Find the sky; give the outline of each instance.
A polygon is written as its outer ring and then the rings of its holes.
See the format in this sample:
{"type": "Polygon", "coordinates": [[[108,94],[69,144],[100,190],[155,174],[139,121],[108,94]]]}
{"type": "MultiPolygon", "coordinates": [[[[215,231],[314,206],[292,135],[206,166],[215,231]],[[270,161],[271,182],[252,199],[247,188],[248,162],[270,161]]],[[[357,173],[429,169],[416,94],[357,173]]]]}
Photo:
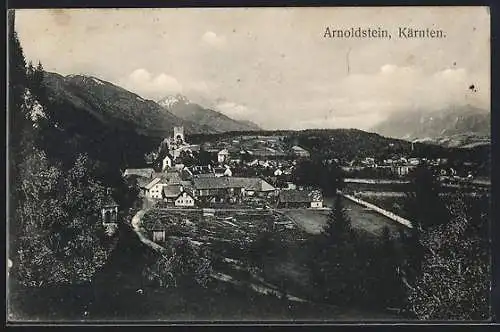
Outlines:
{"type": "Polygon", "coordinates": [[[484,7],[310,8],[293,8],[71,9],[16,10],[16,29],[27,59],[36,62],[41,61],[45,69],[65,75],[74,74],[91,75],[121,86],[148,99],[157,100],[169,95],[182,94],[192,101],[221,112],[233,118],[253,121],[265,129],[352,128],[369,129],[396,112],[409,112],[413,110],[438,110],[453,106],[470,105],[490,110],[490,21],[488,9],[484,7]],[[333,29],[363,28],[386,29],[391,33],[392,39],[324,38],[326,27],[333,29]],[[447,38],[431,39],[397,39],[399,27],[430,28],[443,30],[447,38]]]}

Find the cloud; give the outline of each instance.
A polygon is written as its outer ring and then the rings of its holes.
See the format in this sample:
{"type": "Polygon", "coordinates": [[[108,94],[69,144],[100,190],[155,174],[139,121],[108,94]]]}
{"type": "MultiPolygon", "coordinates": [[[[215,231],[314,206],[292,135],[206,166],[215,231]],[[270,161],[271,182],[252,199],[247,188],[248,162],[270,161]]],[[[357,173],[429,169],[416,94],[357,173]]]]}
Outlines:
{"type": "Polygon", "coordinates": [[[216,105],[215,108],[218,111],[234,119],[239,120],[247,120],[251,118],[255,111],[244,105],[239,104],[234,102],[223,101],[216,105]]]}
{"type": "Polygon", "coordinates": [[[225,45],[226,44],[226,40],[225,36],[218,36],[215,32],[209,31],[208,31],[204,33],[202,37],[202,41],[207,45],[214,47],[219,48],[225,45]]]}
{"type": "MultiPolygon", "coordinates": [[[[347,76],[335,82],[313,87],[314,105],[308,105],[318,110],[323,107],[323,112],[331,111],[338,116],[346,113],[363,115],[367,113],[374,112],[385,114],[401,111],[405,112],[413,109],[426,110],[438,110],[453,105],[480,104],[480,100],[489,100],[481,96],[479,91],[472,93],[468,87],[472,84],[483,87],[483,93],[489,92],[489,82],[481,82],[464,68],[445,69],[435,72],[429,72],[417,67],[398,66],[391,64],[385,64],[377,72],[370,74],[355,74],[347,76]]],[[[488,104],[480,106],[488,109],[488,104]]]]}
{"type": "Polygon", "coordinates": [[[353,74],[330,81],[318,81],[313,85],[305,88],[301,100],[296,99],[294,103],[288,103],[279,113],[286,114],[281,120],[275,115],[272,121],[278,125],[299,129],[307,128],[350,127],[364,129],[369,129],[389,116],[393,113],[417,110],[424,111],[434,111],[444,109],[451,106],[457,106],[469,104],[489,109],[488,97],[489,81],[480,78],[463,68],[447,68],[435,71],[426,70],[417,66],[400,66],[393,64],[384,64],[373,73],[353,74]],[[468,87],[472,84],[479,88],[472,92],[468,87]]]}
{"type": "Polygon", "coordinates": [[[125,87],[138,94],[145,97],[157,100],[167,95],[173,94],[182,93],[183,87],[181,83],[174,77],[164,73],[161,73],[155,76],[143,68],[141,68],[133,71],[127,78],[123,84],[125,87]]]}

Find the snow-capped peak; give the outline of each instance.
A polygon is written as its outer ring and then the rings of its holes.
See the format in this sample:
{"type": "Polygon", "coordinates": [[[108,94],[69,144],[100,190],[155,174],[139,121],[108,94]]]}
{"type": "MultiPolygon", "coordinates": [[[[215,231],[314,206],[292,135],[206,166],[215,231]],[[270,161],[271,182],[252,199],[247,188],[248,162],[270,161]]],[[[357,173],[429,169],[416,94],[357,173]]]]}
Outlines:
{"type": "Polygon", "coordinates": [[[176,105],[180,103],[189,104],[190,102],[185,96],[178,94],[174,96],[173,95],[167,96],[158,101],[158,104],[165,108],[170,109],[176,105]]]}

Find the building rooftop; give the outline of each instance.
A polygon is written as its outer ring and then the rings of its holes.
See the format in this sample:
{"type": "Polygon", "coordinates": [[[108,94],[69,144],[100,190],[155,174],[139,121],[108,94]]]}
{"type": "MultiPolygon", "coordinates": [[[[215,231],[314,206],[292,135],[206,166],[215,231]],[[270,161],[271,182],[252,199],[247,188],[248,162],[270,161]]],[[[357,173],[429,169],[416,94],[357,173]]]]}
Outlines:
{"type": "Polygon", "coordinates": [[[176,198],[182,191],[182,185],[178,184],[170,184],[172,185],[167,185],[163,187],[163,197],[168,198],[176,198]]]}
{"type": "Polygon", "coordinates": [[[154,173],[154,169],[152,168],[141,168],[137,169],[131,168],[130,169],[126,169],[124,173],[124,176],[130,176],[135,175],[148,178],[152,177],[154,173]]]}
{"type": "Polygon", "coordinates": [[[296,145],[291,148],[294,152],[308,152],[308,151],[301,147],[297,145],[296,145]]]}
{"type": "Polygon", "coordinates": [[[268,183],[264,180],[259,178],[230,177],[229,177],[207,177],[203,178],[196,178],[193,180],[195,189],[219,189],[240,188],[244,188],[245,190],[260,191],[274,191],[275,189],[272,185],[268,183]]]}
{"type": "Polygon", "coordinates": [[[160,177],[162,181],[163,182],[167,184],[179,184],[182,180],[180,175],[178,171],[176,170],[169,170],[169,171],[162,173],[161,173],[160,177]]]}
{"type": "Polygon", "coordinates": [[[145,186],[145,189],[149,190],[163,179],[159,178],[161,177],[157,177],[154,179],[145,186]]]}

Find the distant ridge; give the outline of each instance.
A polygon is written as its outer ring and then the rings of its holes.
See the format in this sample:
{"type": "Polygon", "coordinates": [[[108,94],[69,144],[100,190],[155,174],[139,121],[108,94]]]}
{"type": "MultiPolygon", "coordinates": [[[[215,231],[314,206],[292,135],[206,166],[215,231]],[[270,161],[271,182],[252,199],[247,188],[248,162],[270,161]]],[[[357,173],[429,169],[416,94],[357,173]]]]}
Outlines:
{"type": "Polygon", "coordinates": [[[237,121],[219,112],[209,109],[203,107],[190,101],[184,96],[178,94],[174,96],[167,96],[158,101],[157,103],[174,115],[184,120],[211,128],[217,132],[240,131],[254,131],[261,130],[261,128],[251,121],[237,121]]]}
{"type": "Polygon", "coordinates": [[[452,107],[432,112],[426,111],[400,112],[391,116],[383,122],[377,125],[370,130],[385,136],[442,145],[449,147],[466,147],[481,144],[490,144],[491,128],[490,112],[489,111],[466,105],[467,106],[452,107]]]}

